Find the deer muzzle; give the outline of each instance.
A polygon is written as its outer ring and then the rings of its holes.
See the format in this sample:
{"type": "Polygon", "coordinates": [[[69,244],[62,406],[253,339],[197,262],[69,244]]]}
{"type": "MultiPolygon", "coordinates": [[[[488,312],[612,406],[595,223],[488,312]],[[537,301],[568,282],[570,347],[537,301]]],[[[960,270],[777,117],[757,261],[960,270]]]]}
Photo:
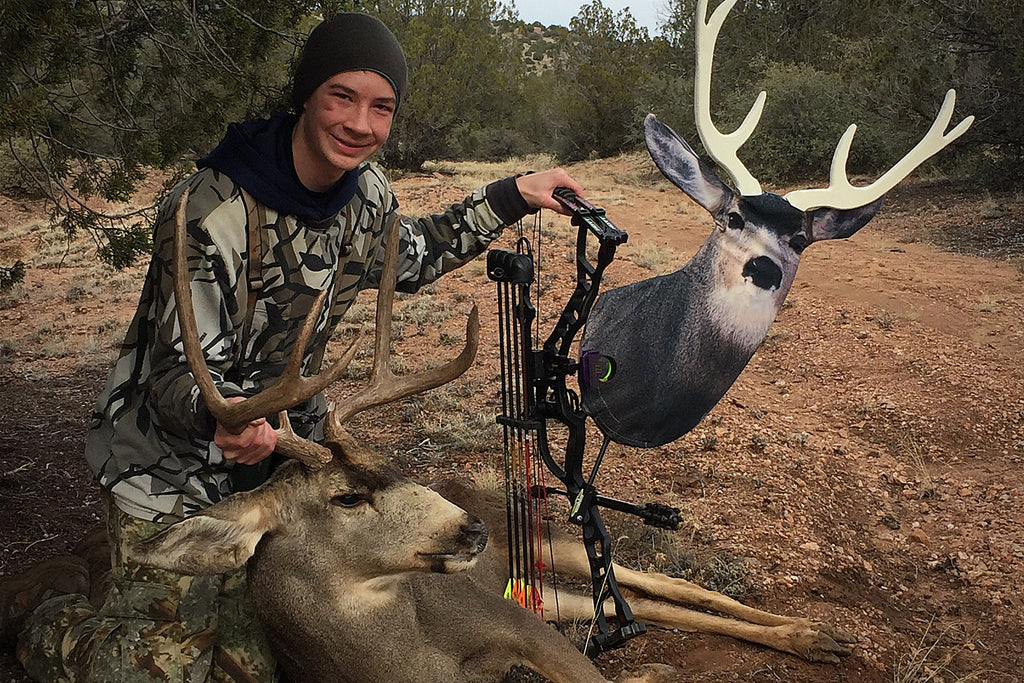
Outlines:
{"type": "Polygon", "coordinates": [[[468,570],[475,564],[479,555],[485,549],[488,538],[488,530],[485,524],[477,517],[467,515],[466,523],[462,524],[450,547],[441,552],[423,553],[418,553],[419,557],[429,562],[430,566],[430,571],[438,573],[454,573],[468,570]]]}

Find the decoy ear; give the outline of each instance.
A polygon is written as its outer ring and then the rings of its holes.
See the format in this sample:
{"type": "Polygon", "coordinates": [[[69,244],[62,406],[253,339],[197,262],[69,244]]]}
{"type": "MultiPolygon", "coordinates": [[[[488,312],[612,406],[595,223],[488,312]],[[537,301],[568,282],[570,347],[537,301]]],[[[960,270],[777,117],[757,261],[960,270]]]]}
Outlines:
{"type": "Polygon", "coordinates": [[[824,240],[848,238],[869,222],[879,211],[884,200],[884,197],[865,206],[843,210],[831,208],[822,208],[811,210],[806,213],[809,224],[809,234],[812,242],[824,240]]]}
{"type": "Polygon", "coordinates": [[[735,195],[710,167],[701,160],[687,143],[670,128],[651,114],[646,117],[644,124],[646,144],[653,160],[666,177],[712,215],[716,215],[732,201],[735,195]]]}

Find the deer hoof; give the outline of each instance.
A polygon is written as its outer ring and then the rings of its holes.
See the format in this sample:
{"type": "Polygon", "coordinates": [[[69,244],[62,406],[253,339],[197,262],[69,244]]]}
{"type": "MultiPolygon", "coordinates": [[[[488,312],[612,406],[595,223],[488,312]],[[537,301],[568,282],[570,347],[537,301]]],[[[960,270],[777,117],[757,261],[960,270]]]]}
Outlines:
{"type": "Polygon", "coordinates": [[[835,627],[830,624],[818,622],[812,622],[811,627],[827,635],[838,643],[849,644],[855,644],[859,642],[858,638],[852,634],[841,630],[835,627]]]}
{"type": "Polygon", "coordinates": [[[817,628],[802,628],[791,634],[793,648],[788,651],[808,661],[836,664],[840,662],[839,656],[848,656],[852,651],[845,643],[857,642],[851,635],[836,631],[836,635],[847,638],[851,638],[852,640],[837,641],[831,634],[817,628]]]}

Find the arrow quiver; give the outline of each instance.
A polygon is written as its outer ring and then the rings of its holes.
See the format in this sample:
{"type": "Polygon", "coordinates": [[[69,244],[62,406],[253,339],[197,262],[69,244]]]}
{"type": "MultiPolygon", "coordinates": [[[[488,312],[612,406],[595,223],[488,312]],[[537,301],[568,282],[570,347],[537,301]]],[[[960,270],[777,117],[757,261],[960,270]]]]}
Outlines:
{"type": "Polygon", "coordinates": [[[601,279],[618,246],[626,242],[628,235],[606,219],[604,210],[593,206],[566,188],[557,188],[553,197],[572,212],[572,224],[577,227],[576,254],[576,285],[552,332],[540,346],[539,331],[534,330],[538,311],[529,298],[535,274],[534,252],[528,239],[521,236],[514,251],[492,249],[487,256],[488,277],[497,283],[503,412],[496,420],[504,426],[507,509],[509,528],[509,587],[505,596],[520,598],[519,603],[539,611],[544,565],[540,558],[541,518],[551,518],[537,509],[546,503],[548,494],[566,495],[570,503],[570,521],[582,527],[583,539],[590,565],[595,612],[594,633],[581,647],[589,657],[624,645],[627,640],[646,631],[645,625],[635,621],[613,575],[610,539],[598,509],[603,506],[642,517],[647,524],[676,529],[679,523],[678,510],[655,504],[639,505],[598,495],[594,482],[610,440],[605,438],[587,476],[583,474],[587,423],[578,394],[567,386],[566,379],[574,374],[580,382],[607,381],[615,371],[614,360],[588,353],[578,360],[569,356],[575,339],[585,324],[598,294],[601,279]],[[564,434],[563,458],[555,458],[549,439],[549,424],[556,423],[564,434]],[[545,486],[540,461],[564,484],[564,490],[545,486]],[[618,626],[611,628],[603,606],[610,599],[614,603],[618,626]],[[587,239],[592,236],[597,239],[598,249],[595,264],[587,257],[587,239]]]}

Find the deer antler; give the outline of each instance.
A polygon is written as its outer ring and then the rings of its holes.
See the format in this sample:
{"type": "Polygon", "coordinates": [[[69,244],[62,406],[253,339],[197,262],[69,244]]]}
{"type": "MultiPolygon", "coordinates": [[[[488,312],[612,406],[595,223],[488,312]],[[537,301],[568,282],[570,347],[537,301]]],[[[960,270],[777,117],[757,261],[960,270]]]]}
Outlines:
{"type": "Polygon", "coordinates": [[[974,116],[968,116],[947,133],[955,104],[955,91],[951,88],[946,94],[942,105],[933,124],[918,144],[888,171],[870,185],[859,187],[852,186],[848,179],[846,166],[849,153],[856,130],[856,125],[850,125],[839,141],[832,160],[829,187],[799,190],[786,194],[784,198],[793,206],[804,211],[814,208],[825,207],[840,209],[850,209],[864,206],[880,198],[906,177],[923,162],[944,148],[967,131],[974,121],[974,116]]]}
{"type": "MultiPolygon", "coordinates": [[[[832,161],[829,186],[825,188],[799,190],[786,194],[784,198],[795,208],[805,211],[815,208],[853,209],[870,204],[884,195],[922,163],[962,135],[973,124],[974,116],[968,116],[947,133],[955,103],[955,91],[951,89],[947,93],[936,119],[922,140],[905,156],[875,182],[863,187],[853,187],[848,180],[846,165],[857,125],[850,125],[839,141],[832,161]]],[[[710,94],[712,65],[716,42],[726,17],[738,0],[724,0],[707,19],[707,0],[698,0],[695,36],[696,49],[695,102],[695,118],[698,132],[707,152],[721,168],[730,175],[742,195],[749,196],[762,194],[761,185],[737,157],[738,149],[748,140],[759,122],[766,100],[766,92],[762,90],[741,125],[732,134],[722,134],[712,123],[710,109],[710,94]]]]}
{"type": "Polygon", "coordinates": [[[737,0],[726,0],[716,8],[711,17],[707,20],[707,0],[698,0],[695,36],[696,49],[695,88],[694,94],[695,118],[698,133],[707,152],[718,165],[731,176],[741,194],[748,196],[762,194],[761,185],[738,158],[738,149],[750,138],[762,115],[767,95],[765,91],[760,92],[743,122],[733,133],[723,134],[715,126],[711,118],[710,97],[712,66],[717,38],[727,15],[735,4],[737,0]]]}
{"type": "Polygon", "coordinates": [[[370,381],[368,385],[344,401],[342,405],[329,413],[329,430],[344,431],[342,425],[354,415],[368,408],[392,402],[407,396],[437,387],[453,380],[468,369],[475,357],[479,339],[479,316],[475,303],[467,321],[465,346],[458,356],[444,365],[433,369],[405,376],[395,376],[389,365],[392,312],[396,281],[399,240],[397,219],[390,228],[377,300],[374,358],[370,381]]]}
{"type": "MultiPolygon", "coordinates": [[[[300,368],[303,355],[327,296],[326,290],[319,294],[306,318],[285,369],[277,383],[254,396],[233,404],[223,397],[213,380],[204,356],[194,311],[186,257],[186,234],[185,213],[189,192],[187,187],[177,203],[174,245],[174,289],[180,329],[186,359],[207,406],[217,422],[229,429],[242,429],[250,420],[282,412],[321,391],[340,376],[354,356],[360,339],[356,339],[335,363],[326,371],[312,377],[302,377],[300,368]]],[[[326,447],[295,435],[285,416],[278,431],[277,451],[316,468],[331,460],[332,454],[326,447]]]]}
{"type": "MultiPolygon", "coordinates": [[[[174,288],[185,355],[200,390],[211,412],[219,423],[229,428],[241,428],[253,419],[278,412],[280,416],[277,451],[315,468],[331,460],[332,454],[327,447],[294,435],[285,410],[321,391],[338,378],[355,356],[358,338],[327,371],[308,378],[301,376],[302,355],[308,343],[327,296],[326,290],[319,294],[304,322],[289,360],[278,382],[256,395],[233,404],[222,396],[214,383],[203,354],[193,307],[185,253],[186,231],[184,212],[188,197],[187,187],[177,205],[174,260],[174,288]]],[[[333,408],[328,412],[328,429],[337,434],[344,432],[342,424],[355,414],[370,407],[391,402],[409,395],[437,387],[458,377],[471,365],[477,351],[479,335],[478,309],[474,304],[467,322],[465,347],[455,359],[440,367],[411,375],[397,377],[391,372],[389,364],[392,311],[397,275],[399,237],[397,220],[390,226],[377,299],[374,362],[369,385],[352,396],[341,409],[333,408]]],[[[379,216],[373,232],[379,231],[384,216],[379,216]]]]}

